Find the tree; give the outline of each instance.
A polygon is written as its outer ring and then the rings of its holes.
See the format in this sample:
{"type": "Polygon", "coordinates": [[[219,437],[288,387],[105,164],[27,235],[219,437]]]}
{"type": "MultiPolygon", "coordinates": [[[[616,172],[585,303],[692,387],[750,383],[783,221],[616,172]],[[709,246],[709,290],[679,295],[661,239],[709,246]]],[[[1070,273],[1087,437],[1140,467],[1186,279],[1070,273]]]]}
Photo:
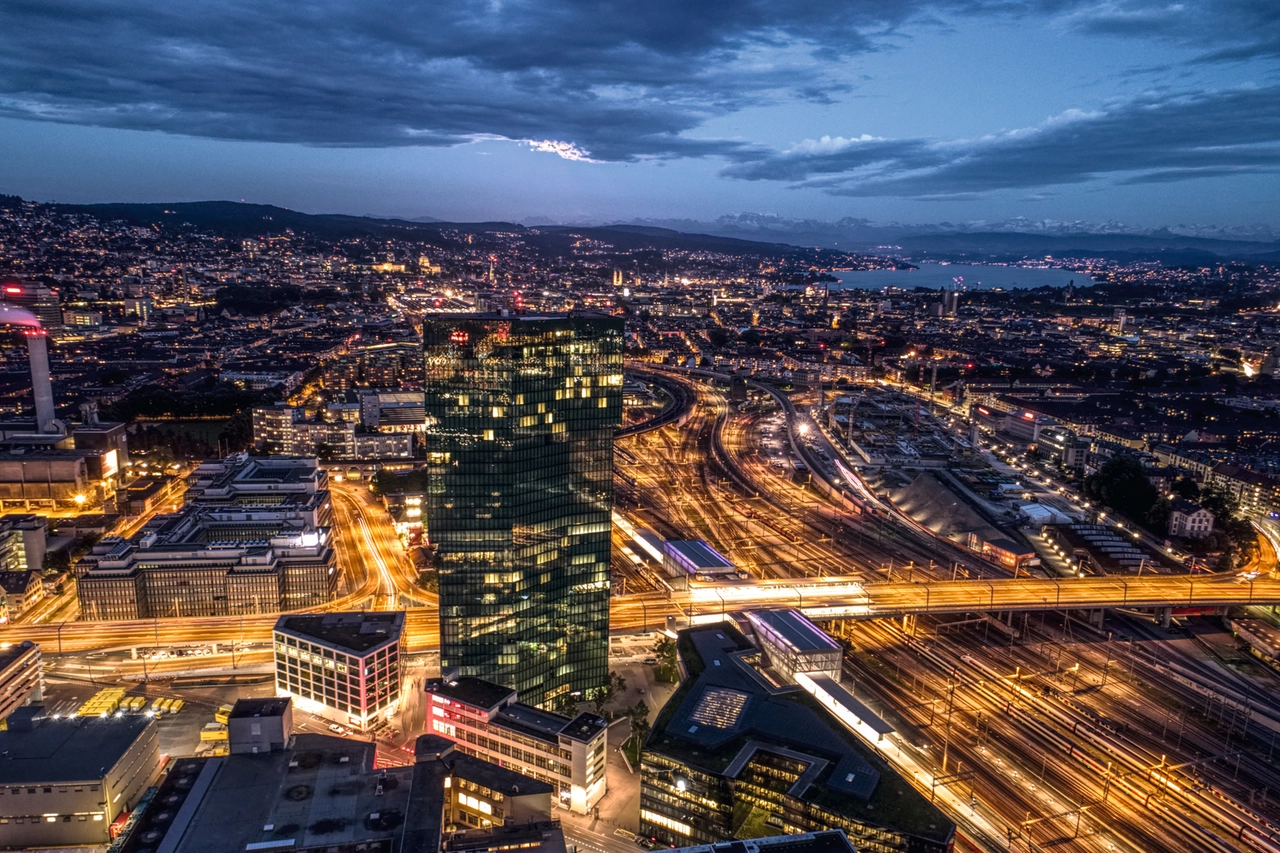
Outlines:
{"type": "Polygon", "coordinates": [[[637,746],[642,745],[647,738],[651,728],[649,721],[649,708],[643,700],[639,700],[636,704],[624,710],[623,715],[630,719],[631,740],[635,741],[637,746]]]}
{"type": "Polygon", "coordinates": [[[1141,462],[1135,456],[1123,455],[1114,457],[1106,462],[1099,471],[1086,479],[1084,489],[1086,495],[1137,521],[1144,521],[1157,500],[1159,493],[1147,478],[1141,462]]]}
{"type": "Polygon", "coordinates": [[[725,347],[731,339],[730,333],[726,329],[719,327],[713,327],[707,331],[707,337],[712,346],[719,348],[725,347]]]}
{"type": "Polygon", "coordinates": [[[1171,491],[1179,497],[1196,502],[1200,497],[1200,490],[1199,486],[1194,479],[1186,476],[1182,476],[1175,480],[1171,486],[1171,491]]]}
{"type": "Polygon", "coordinates": [[[612,669],[608,674],[605,684],[598,687],[589,692],[588,698],[593,704],[597,714],[603,713],[604,706],[626,690],[626,680],[612,669]]]}
{"type": "Polygon", "coordinates": [[[1238,515],[1239,509],[1238,501],[1235,495],[1220,486],[1208,485],[1200,490],[1199,499],[1200,505],[1213,514],[1216,524],[1221,527],[1225,527],[1227,523],[1238,515]]]}

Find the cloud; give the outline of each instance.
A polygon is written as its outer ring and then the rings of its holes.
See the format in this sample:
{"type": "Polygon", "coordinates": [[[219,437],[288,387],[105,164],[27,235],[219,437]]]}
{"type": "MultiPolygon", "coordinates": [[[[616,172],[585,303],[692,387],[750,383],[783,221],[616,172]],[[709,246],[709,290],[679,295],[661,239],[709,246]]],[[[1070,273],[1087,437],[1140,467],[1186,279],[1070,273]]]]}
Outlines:
{"type": "Polygon", "coordinates": [[[1122,184],[1157,183],[1280,170],[1280,85],[1174,95],[1150,95],[1091,111],[1070,110],[1031,127],[965,140],[829,138],[805,141],[789,149],[760,156],[758,150],[733,152],[734,161],[722,171],[726,176],[749,180],[787,181],[794,186],[815,187],[836,196],[901,196],[933,200],[971,198],[975,194],[1007,189],[1032,189],[1109,179],[1122,184]]]}
{"type": "Polygon", "coordinates": [[[312,0],[304,4],[271,0],[215,0],[201,4],[162,0],[7,0],[0,4],[0,116],[228,139],[367,147],[454,145],[478,139],[526,141],[564,156],[608,160],[702,156],[738,149],[742,143],[689,136],[708,119],[750,106],[797,100],[820,102],[848,89],[837,60],[875,49],[879,34],[891,31],[927,8],[979,9],[1005,0],[856,0],[817,4],[802,0],[485,0],[312,0]]]}
{"type": "MultiPolygon", "coordinates": [[[[1056,21],[1065,28],[1083,34],[1158,39],[1201,51],[1199,59],[1204,62],[1221,62],[1280,57],[1280,5],[1272,0],[1101,0],[1097,2],[1067,3],[1055,13],[1056,21]]],[[[1055,0],[1045,0],[1044,10],[1053,12],[1055,0]]]]}
{"type": "Polygon", "coordinates": [[[571,143],[552,140],[526,140],[527,144],[536,151],[553,153],[566,160],[584,162],[600,162],[591,158],[589,152],[571,143]]]}
{"type": "MultiPolygon", "coordinates": [[[[482,139],[512,140],[568,159],[602,161],[718,156],[730,159],[729,174],[743,179],[807,180],[823,174],[846,184],[849,173],[864,173],[868,180],[905,180],[901,167],[963,171],[941,143],[833,136],[815,143],[833,147],[828,153],[798,149],[775,156],[747,140],[706,138],[697,132],[709,120],[751,107],[802,101],[822,105],[853,89],[849,58],[880,49],[916,27],[944,28],[959,16],[1050,21],[1069,31],[1166,40],[1198,49],[1204,62],[1280,55],[1280,4],[1272,0],[885,0],[644,0],[314,0],[292,4],[277,0],[6,0],[0,4],[0,116],[225,139],[356,147],[449,146],[482,139]]],[[[970,148],[1017,147],[1012,138],[970,148]]]]}

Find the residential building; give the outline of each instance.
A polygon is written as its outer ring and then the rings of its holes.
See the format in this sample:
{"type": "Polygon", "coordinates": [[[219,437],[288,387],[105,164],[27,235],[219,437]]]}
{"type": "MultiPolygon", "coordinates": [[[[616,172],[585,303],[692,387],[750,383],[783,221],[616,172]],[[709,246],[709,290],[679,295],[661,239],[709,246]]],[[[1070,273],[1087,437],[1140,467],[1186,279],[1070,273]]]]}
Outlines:
{"type": "Polygon", "coordinates": [[[463,753],[510,768],[554,786],[560,805],[586,815],[607,793],[606,770],[607,723],[600,717],[583,713],[572,719],[518,702],[518,691],[484,680],[465,676],[453,680],[431,679],[426,686],[430,707],[431,731],[453,740],[463,753]]]}
{"type": "Polygon", "coordinates": [[[0,720],[4,720],[17,709],[23,706],[42,701],[44,686],[41,651],[38,644],[25,640],[0,650],[0,720]]]}
{"type": "Polygon", "coordinates": [[[683,630],[676,641],[682,672],[689,673],[660,715],[641,752],[640,834],[676,847],[726,843],[769,827],[787,835],[834,830],[844,831],[856,849],[868,853],[946,853],[954,838],[955,824],[879,757],[875,748],[840,721],[826,702],[796,686],[773,687],[748,662],[760,652],[729,623],[720,623],[683,630]]]}
{"type": "Polygon", "coordinates": [[[587,694],[605,683],[607,672],[613,431],[621,422],[623,321],[602,315],[519,316],[471,315],[428,315],[424,320],[426,431],[424,439],[428,463],[427,523],[440,560],[441,665],[444,672],[483,678],[512,687],[530,703],[542,705],[562,693],[587,694]]]}
{"type": "Polygon", "coordinates": [[[379,727],[393,714],[400,700],[402,676],[400,646],[405,613],[395,612],[339,613],[281,616],[274,629],[276,695],[291,697],[299,710],[320,715],[346,726],[366,731],[379,727]]]}
{"type": "Polygon", "coordinates": [[[115,820],[134,808],[160,772],[158,722],[148,716],[50,718],[41,706],[31,705],[14,711],[9,717],[7,730],[0,732],[0,754],[6,756],[0,764],[0,846],[11,848],[71,847],[107,844],[115,820]]]}
{"type": "Polygon", "coordinates": [[[1168,531],[1170,535],[1198,539],[1203,538],[1213,531],[1214,523],[1214,516],[1210,511],[1199,505],[1184,499],[1178,499],[1173,502],[1168,523],[1168,531]]]}
{"type": "Polygon", "coordinates": [[[307,421],[303,409],[282,404],[256,408],[252,412],[255,445],[270,452],[293,456],[315,456],[327,461],[377,461],[385,459],[410,458],[413,454],[413,435],[408,432],[364,432],[358,424],[347,420],[329,421],[307,421]]]}
{"type": "Polygon", "coordinates": [[[0,593],[3,597],[3,602],[0,606],[0,624],[7,623],[24,613],[34,604],[44,598],[44,589],[39,572],[23,570],[24,571],[0,571],[0,593]]]}

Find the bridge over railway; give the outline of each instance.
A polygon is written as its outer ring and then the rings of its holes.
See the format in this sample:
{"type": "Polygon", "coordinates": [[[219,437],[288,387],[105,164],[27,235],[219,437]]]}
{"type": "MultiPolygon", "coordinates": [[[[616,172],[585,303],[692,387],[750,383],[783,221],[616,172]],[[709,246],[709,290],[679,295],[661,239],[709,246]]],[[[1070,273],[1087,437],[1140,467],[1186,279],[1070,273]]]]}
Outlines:
{"type": "Polygon", "coordinates": [[[864,619],[923,614],[1049,610],[1073,610],[1201,608],[1280,604],[1280,580],[1264,577],[1255,578],[1230,574],[1152,575],[1144,577],[1097,577],[1054,579],[1033,578],[949,581],[859,583],[838,579],[806,583],[768,582],[746,585],[694,585],[689,592],[689,605],[694,615],[756,607],[785,606],[800,609],[815,620],[864,619]]]}
{"type": "MultiPolygon", "coordinates": [[[[1163,575],[1127,578],[1014,579],[862,583],[839,579],[797,582],[694,584],[690,590],[668,597],[660,593],[617,596],[611,600],[611,624],[615,631],[656,630],[669,616],[696,621],[751,607],[794,607],[816,620],[871,619],[925,614],[982,613],[1045,610],[1074,610],[1206,608],[1280,604],[1280,581],[1265,576],[1251,580],[1236,574],[1163,575]]],[[[270,640],[275,614],[107,622],[84,621],[0,627],[0,643],[30,640],[41,643],[46,655],[112,648],[160,647],[197,643],[258,643],[270,640]]],[[[407,607],[405,645],[412,651],[432,650],[438,646],[436,607],[407,607]]]]}

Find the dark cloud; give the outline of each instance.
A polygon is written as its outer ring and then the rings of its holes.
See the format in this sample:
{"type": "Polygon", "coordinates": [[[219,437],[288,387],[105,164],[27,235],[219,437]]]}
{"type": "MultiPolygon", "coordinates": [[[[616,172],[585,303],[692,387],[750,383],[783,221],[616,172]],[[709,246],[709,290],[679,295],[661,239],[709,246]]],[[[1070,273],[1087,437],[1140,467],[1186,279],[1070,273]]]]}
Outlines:
{"type": "Polygon", "coordinates": [[[1005,189],[1026,189],[1082,183],[1106,177],[1118,183],[1154,183],[1280,170],[1280,86],[1204,93],[1144,97],[1091,112],[1070,111],[1032,127],[970,140],[948,141],[825,138],[761,157],[754,150],[731,153],[736,160],[722,173],[740,179],[785,181],[797,186],[816,187],[834,195],[860,196],[957,197],[1005,189]]]}
{"type": "Polygon", "coordinates": [[[783,0],[454,0],[445,3],[392,0],[319,0],[303,3],[244,0],[199,3],[168,0],[7,0],[0,4],[0,115],[222,138],[343,146],[451,145],[484,137],[553,142],[547,148],[569,156],[621,160],[643,157],[698,156],[736,150],[736,143],[687,137],[707,119],[748,106],[798,98],[819,103],[848,88],[831,60],[872,50],[878,35],[895,29],[925,8],[986,9],[985,0],[852,0],[836,3],[783,0]]]}
{"type": "MultiPolygon", "coordinates": [[[[625,160],[719,155],[730,159],[728,174],[748,180],[827,181],[831,192],[858,192],[871,185],[895,193],[912,186],[914,172],[943,175],[962,192],[1004,181],[1021,187],[1045,169],[1020,160],[1022,148],[1106,125],[1106,116],[1026,131],[1033,143],[1010,136],[951,146],[930,141],[861,139],[834,150],[774,154],[740,141],[697,138],[696,131],[710,119],[752,106],[800,100],[821,104],[850,91],[846,58],[884,47],[887,38],[916,26],[944,28],[959,16],[1032,17],[1084,32],[1163,39],[1195,47],[1207,62],[1280,54],[1280,3],[1275,0],[1104,0],[695,0],[318,0],[290,3],[268,0],[4,0],[0,5],[0,116],[220,138],[341,146],[445,146],[490,137],[523,141],[572,159],[625,160]],[[997,159],[1011,166],[1007,178],[993,177],[989,164],[997,159]]],[[[1122,154],[1115,146],[1105,152],[1063,152],[1062,181],[1111,170],[1122,154]]],[[[1191,162],[1158,162],[1137,168],[1176,169],[1227,168],[1211,156],[1180,149],[1191,162]]],[[[1168,144],[1149,147],[1175,158],[1168,144]]]]}

